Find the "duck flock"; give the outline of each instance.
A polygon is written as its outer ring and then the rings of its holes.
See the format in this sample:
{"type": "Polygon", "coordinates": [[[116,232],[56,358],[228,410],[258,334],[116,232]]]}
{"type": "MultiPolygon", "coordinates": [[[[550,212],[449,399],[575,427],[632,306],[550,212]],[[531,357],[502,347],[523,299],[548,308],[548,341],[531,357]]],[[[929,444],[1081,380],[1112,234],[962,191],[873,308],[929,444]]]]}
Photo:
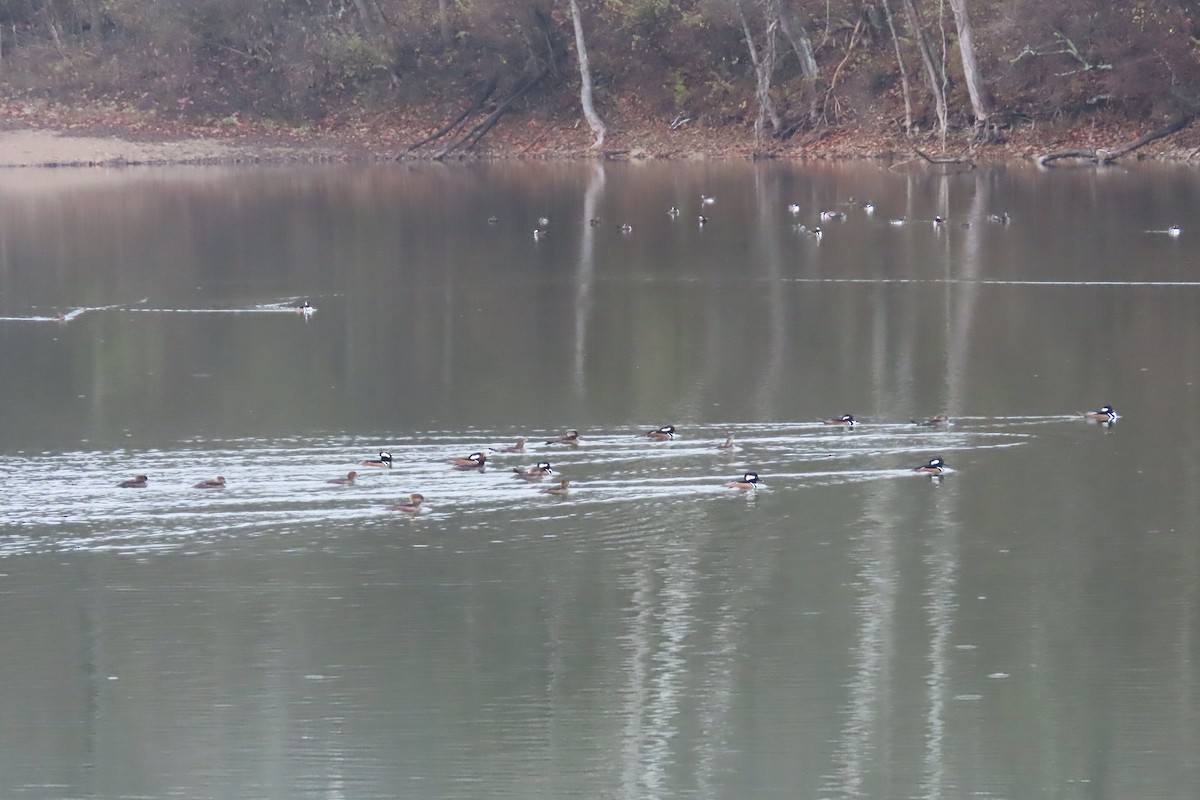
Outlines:
{"type": "MultiPolygon", "coordinates": [[[[488,454],[520,455],[526,452],[527,439],[519,438],[512,445],[473,452],[467,455],[449,459],[444,468],[455,471],[485,471],[494,461],[488,454]]],[[[539,484],[556,473],[550,461],[543,459],[524,467],[510,467],[513,479],[531,484],[539,484]]],[[[724,488],[740,493],[754,492],[763,482],[758,471],[746,470],[724,482],[724,488]]],[[[907,469],[914,474],[925,475],[939,482],[950,467],[940,454],[907,469]]],[[[422,492],[412,492],[406,499],[386,506],[387,511],[413,516],[422,512],[426,498],[422,492]]],[[[1119,416],[1112,406],[1106,404],[1095,410],[1077,413],[1086,421],[1108,427],[1114,425],[1119,416]]],[[[568,429],[557,437],[545,440],[545,447],[580,448],[586,440],[577,429],[568,429]]],[[[672,423],[643,432],[640,437],[653,442],[668,442],[674,440],[679,431],[672,423]]],[[[389,451],[381,451],[375,456],[363,459],[357,466],[362,469],[392,469],[393,457],[389,451]]],[[[938,414],[925,419],[911,419],[910,424],[926,428],[946,429],[953,423],[947,414],[938,414]]],[[[558,478],[556,482],[539,489],[542,494],[565,498],[571,493],[572,482],[567,478],[558,478]]],[[[818,421],[824,425],[852,430],[861,423],[853,414],[847,414],[818,421]]],[[[193,488],[199,490],[223,490],[228,485],[225,476],[218,476],[194,482],[193,488]]],[[[146,489],[151,485],[147,474],[138,474],[117,484],[118,489],[146,489]]],[[[359,474],[358,469],[352,469],[344,475],[327,479],[325,483],[345,486],[354,484],[359,474]]],[[[714,448],[719,452],[730,454],[736,449],[734,434],[730,434],[714,448]]]]}

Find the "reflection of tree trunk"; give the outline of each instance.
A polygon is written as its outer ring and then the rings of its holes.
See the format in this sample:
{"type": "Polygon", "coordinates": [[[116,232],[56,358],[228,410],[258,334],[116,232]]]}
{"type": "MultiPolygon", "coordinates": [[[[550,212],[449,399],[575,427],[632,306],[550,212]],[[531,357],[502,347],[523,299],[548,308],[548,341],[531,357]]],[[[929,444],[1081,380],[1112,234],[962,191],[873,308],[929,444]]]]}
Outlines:
{"type": "Polygon", "coordinates": [[[935,100],[935,107],[943,140],[943,148],[948,125],[945,92],[945,76],[938,63],[934,58],[932,48],[920,23],[913,0],[901,0],[905,15],[918,47],[925,68],[927,82],[935,100]]]}
{"type": "Polygon", "coordinates": [[[603,195],[606,178],[606,173],[602,164],[598,162],[593,165],[584,196],[579,259],[576,272],[574,309],[575,319],[574,365],[573,369],[576,398],[583,398],[586,393],[586,367],[589,323],[592,306],[592,293],[594,281],[594,248],[596,228],[590,223],[597,215],[596,210],[603,195]]]}
{"type": "Polygon", "coordinates": [[[605,124],[595,109],[593,101],[593,91],[592,80],[579,7],[577,0],[570,0],[570,9],[573,22],[575,39],[581,78],[581,104],[584,115],[596,139],[592,146],[593,150],[599,148],[603,145],[607,132],[605,124]]]}
{"type": "Polygon", "coordinates": [[[985,136],[989,112],[975,55],[972,28],[966,5],[966,0],[949,0],[955,19],[956,26],[958,30],[960,51],[964,75],[975,119],[976,137],[985,136]]]}

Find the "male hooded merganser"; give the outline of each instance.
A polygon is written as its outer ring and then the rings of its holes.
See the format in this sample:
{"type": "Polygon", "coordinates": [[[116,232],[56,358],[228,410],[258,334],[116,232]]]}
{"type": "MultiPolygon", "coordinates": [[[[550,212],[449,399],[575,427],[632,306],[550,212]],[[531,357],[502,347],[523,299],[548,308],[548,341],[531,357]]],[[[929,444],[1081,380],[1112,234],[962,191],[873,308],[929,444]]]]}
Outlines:
{"type": "Polygon", "coordinates": [[[737,489],[744,492],[755,489],[760,480],[757,472],[745,472],[741,479],[728,482],[724,485],[728,488],[737,489]]]}
{"type": "Polygon", "coordinates": [[[854,426],[858,424],[858,422],[852,414],[845,414],[839,418],[821,420],[826,425],[847,426],[854,426]]]}
{"type": "Polygon", "coordinates": [[[351,470],[343,477],[328,479],[327,483],[343,485],[349,485],[354,483],[357,476],[357,471],[351,470]]]}
{"type": "Polygon", "coordinates": [[[820,211],[820,218],[823,220],[844,220],[847,216],[845,212],[837,211],[820,211]]]}
{"type": "Polygon", "coordinates": [[[869,215],[874,213],[875,209],[875,205],[869,201],[865,201],[861,203],[861,207],[865,213],[869,215]]]}
{"type": "Polygon", "coordinates": [[[534,228],[532,234],[535,241],[539,241],[546,236],[546,231],[539,228],[534,228]]]}
{"type": "Polygon", "coordinates": [[[988,214],[988,220],[990,221],[1002,224],[1008,224],[1010,221],[1010,215],[1006,212],[999,214],[988,214]]]}
{"type": "Polygon", "coordinates": [[[1167,230],[1167,234],[1173,237],[1177,237],[1182,233],[1181,228],[1177,225],[1171,225],[1167,230]]]}
{"type": "Polygon", "coordinates": [[[675,427],[672,425],[667,425],[647,432],[643,435],[650,439],[658,441],[664,441],[674,439],[675,427]]]}
{"type": "Polygon", "coordinates": [[[935,215],[933,219],[933,223],[935,227],[943,225],[946,221],[945,218],[939,215],[935,215]]]}
{"type": "Polygon", "coordinates": [[[566,496],[569,492],[570,481],[564,478],[560,480],[559,485],[555,486],[552,486],[541,489],[541,492],[558,496],[566,496]]]}
{"type": "Polygon", "coordinates": [[[1108,424],[1115,422],[1117,418],[1117,414],[1111,405],[1106,404],[1099,409],[1094,411],[1081,412],[1081,416],[1090,421],[1098,422],[1108,424]]]}
{"type": "Polygon", "coordinates": [[[566,431],[559,438],[546,441],[545,444],[549,445],[558,444],[563,444],[571,446],[578,446],[580,435],[577,430],[572,429],[566,431]]]}
{"type": "Polygon", "coordinates": [[[734,434],[729,434],[724,442],[718,445],[717,449],[724,452],[731,452],[735,449],[734,440],[734,434]]]}
{"type": "Polygon", "coordinates": [[[553,472],[550,463],[546,461],[541,461],[536,464],[531,466],[524,470],[515,468],[513,469],[514,477],[533,482],[540,481],[544,476],[553,472]]]}
{"type": "Polygon", "coordinates": [[[118,484],[118,487],[123,488],[146,488],[148,484],[148,477],[145,475],[138,475],[133,478],[123,481],[118,484]]]}
{"type": "Polygon", "coordinates": [[[701,194],[701,200],[703,205],[710,205],[715,204],[716,200],[715,196],[701,194]]]}
{"type": "Polygon", "coordinates": [[[943,475],[945,464],[942,458],[938,457],[933,457],[927,464],[916,467],[912,469],[913,472],[922,474],[943,475]]]}
{"type": "Polygon", "coordinates": [[[222,476],[218,476],[212,479],[204,480],[194,484],[193,488],[202,489],[223,489],[226,485],[226,479],[222,476]]]}
{"type": "Polygon", "coordinates": [[[550,219],[545,216],[540,216],[537,221],[538,226],[543,228],[549,225],[550,219]]]}
{"type": "Polygon", "coordinates": [[[680,214],[680,210],[675,206],[671,206],[668,210],[668,216],[672,218],[677,218],[680,214]]]}
{"type": "Polygon", "coordinates": [[[459,470],[482,469],[486,463],[486,455],[481,452],[476,452],[464,457],[455,457],[451,462],[454,468],[459,470]]]}
{"type": "Polygon", "coordinates": [[[315,312],[315,309],[308,300],[305,300],[303,304],[295,308],[296,312],[307,316],[315,312]]]}
{"type": "Polygon", "coordinates": [[[633,229],[631,225],[627,223],[621,224],[621,231],[623,234],[627,234],[631,233],[633,229]]]}
{"type": "Polygon", "coordinates": [[[899,217],[897,218],[893,218],[889,220],[889,224],[896,226],[900,226],[905,225],[907,221],[905,217],[899,217]]]}
{"type": "Polygon", "coordinates": [[[425,498],[421,493],[412,493],[408,502],[399,503],[388,506],[388,510],[401,512],[411,514],[416,514],[420,512],[422,504],[425,498]]]}
{"type": "Polygon", "coordinates": [[[795,215],[799,214],[801,210],[801,205],[793,203],[787,206],[787,209],[791,214],[795,215]]]}
{"type": "Polygon", "coordinates": [[[701,227],[705,226],[709,220],[705,215],[702,214],[698,216],[698,225],[701,227]]]}
{"type": "Polygon", "coordinates": [[[392,467],[392,457],[390,453],[385,451],[380,451],[378,459],[368,459],[361,462],[359,465],[371,467],[392,467]]]}
{"type": "Polygon", "coordinates": [[[927,427],[939,427],[949,425],[949,417],[945,414],[938,414],[925,420],[918,420],[914,419],[910,420],[911,424],[927,427]]]}
{"type": "Polygon", "coordinates": [[[498,216],[493,215],[488,217],[487,222],[490,225],[494,225],[498,224],[500,220],[498,216]]]}
{"type": "Polygon", "coordinates": [[[525,444],[527,440],[524,438],[519,438],[514,444],[499,449],[497,452],[506,453],[521,453],[525,452],[525,444]]]}

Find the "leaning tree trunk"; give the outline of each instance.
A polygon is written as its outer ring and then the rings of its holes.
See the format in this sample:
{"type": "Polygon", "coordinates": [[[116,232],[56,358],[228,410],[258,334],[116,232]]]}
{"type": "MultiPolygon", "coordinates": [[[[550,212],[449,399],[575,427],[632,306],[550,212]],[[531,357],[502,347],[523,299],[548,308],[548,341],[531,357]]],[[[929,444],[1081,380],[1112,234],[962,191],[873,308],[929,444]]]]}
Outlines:
{"type": "Polygon", "coordinates": [[[739,0],[737,8],[751,60],[756,72],[757,98],[759,110],[755,124],[756,148],[761,142],[765,117],[769,116],[774,131],[778,132],[783,125],[770,96],[771,79],[774,68],[776,51],[775,42],[775,18],[767,24],[767,39],[761,56],[754,43],[753,36],[739,0]]]}
{"type": "Polygon", "coordinates": [[[788,12],[781,8],[777,8],[779,28],[790,43],[799,61],[808,97],[809,110],[808,115],[810,123],[816,122],[819,96],[817,85],[820,77],[819,68],[815,58],[811,40],[803,25],[796,27],[790,22],[788,12]]]}
{"type": "Polygon", "coordinates": [[[954,16],[959,35],[959,42],[964,75],[975,119],[976,139],[983,139],[986,135],[989,112],[986,99],[982,87],[982,82],[975,56],[972,28],[966,5],[966,0],[949,0],[954,16]]]}
{"type": "Polygon", "coordinates": [[[908,24],[912,31],[924,64],[927,82],[935,101],[935,107],[944,148],[948,125],[948,116],[946,104],[944,75],[939,68],[917,14],[913,0],[903,0],[902,4],[908,24]]]}
{"type": "Polygon", "coordinates": [[[591,148],[598,149],[603,145],[607,131],[605,124],[595,109],[593,98],[593,89],[592,80],[579,7],[577,0],[569,0],[570,9],[573,22],[575,40],[581,77],[581,102],[582,110],[589,126],[596,138],[591,148]]]}
{"type": "Polygon", "coordinates": [[[910,87],[907,69],[904,62],[892,14],[887,0],[881,0],[886,19],[892,38],[901,79],[902,94],[904,103],[905,115],[904,133],[906,137],[911,136],[913,121],[910,87]]]}

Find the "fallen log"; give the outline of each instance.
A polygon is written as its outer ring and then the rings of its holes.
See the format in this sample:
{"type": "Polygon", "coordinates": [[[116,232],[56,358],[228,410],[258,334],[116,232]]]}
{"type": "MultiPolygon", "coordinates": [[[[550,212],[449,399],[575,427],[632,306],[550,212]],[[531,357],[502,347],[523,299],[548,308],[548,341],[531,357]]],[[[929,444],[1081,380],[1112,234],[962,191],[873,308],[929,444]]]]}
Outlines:
{"type": "Polygon", "coordinates": [[[537,76],[530,79],[516,90],[486,117],[477,124],[469,131],[446,145],[437,153],[432,156],[433,160],[443,160],[452,152],[462,146],[468,151],[474,148],[479,142],[496,124],[509,107],[550,74],[550,69],[547,65],[537,76]]]}
{"type": "Polygon", "coordinates": [[[941,165],[967,165],[969,169],[973,169],[977,166],[971,158],[964,156],[931,156],[925,153],[918,148],[914,148],[914,152],[926,162],[930,164],[941,165]]]}
{"type": "Polygon", "coordinates": [[[425,145],[436,141],[452,131],[467,119],[482,109],[484,105],[497,88],[498,80],[498,75],[494,75],[481,91],[474,101],[455,118],[437,131],[407,148],[406,153],[410,153],[425,145]]]}
{"type": "Polygon", "coordinates": [[[1115,148],[1070,149],[1046,153],[1037,157],[1036,162],[1039,166],[1047,166],[1058,160],[1067,159],[1082,159],[1097,165],[1108,164],[1152,142],[1177,132],[1189,126],[1200,114],[1193,112],[1181,116],[1164,126],[1115,148]]]}

